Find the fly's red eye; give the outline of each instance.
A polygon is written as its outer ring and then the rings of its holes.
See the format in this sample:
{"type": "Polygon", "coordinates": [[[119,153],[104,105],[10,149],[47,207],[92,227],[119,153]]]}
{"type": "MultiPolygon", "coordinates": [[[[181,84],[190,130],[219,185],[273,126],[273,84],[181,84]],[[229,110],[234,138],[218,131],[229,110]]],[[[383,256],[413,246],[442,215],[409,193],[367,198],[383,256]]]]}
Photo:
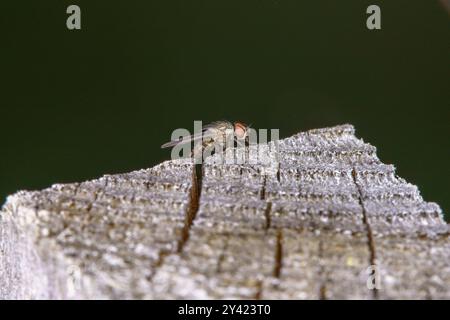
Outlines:
{"type": "Polygon", "coordinates": [[[247,126],[245,123],[241,122],[235,122],[235,127],[238,127],[244,130],[246,130],[247,126]]]}
{"type": "Polygon", "coordinates": [[[235,129],[235,134],[238,138],[242,138],[245,137],[246,133],[246,128],[248,127],[244,124],[240,122],[236,122],[234,125],[235,129]]]}

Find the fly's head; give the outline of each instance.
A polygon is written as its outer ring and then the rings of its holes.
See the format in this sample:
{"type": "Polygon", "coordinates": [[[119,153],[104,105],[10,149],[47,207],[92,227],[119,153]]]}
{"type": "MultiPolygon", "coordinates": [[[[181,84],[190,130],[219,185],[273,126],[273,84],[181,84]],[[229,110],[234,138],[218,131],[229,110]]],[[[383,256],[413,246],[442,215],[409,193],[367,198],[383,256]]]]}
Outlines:
{"type": "Polygon", "coordinates": [[[249,126],[246,124],[242,122],[234,122],[234,133],[236,137],[238,140],[243,139],[247,138],[249,126]]]}

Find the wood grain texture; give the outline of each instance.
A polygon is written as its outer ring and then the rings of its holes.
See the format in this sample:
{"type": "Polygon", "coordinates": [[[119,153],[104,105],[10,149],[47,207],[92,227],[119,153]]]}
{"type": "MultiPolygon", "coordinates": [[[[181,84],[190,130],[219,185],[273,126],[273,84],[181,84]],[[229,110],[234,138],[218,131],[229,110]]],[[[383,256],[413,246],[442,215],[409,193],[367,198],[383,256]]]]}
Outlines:
{"type": "Polygon", "coordinates": [[[61,299],[185,299],[245,298],[254,299],[355,299],[450,298],[450,252],[449,229],[437,204],[425,202],[415,186],[396,176],[394,167],[380,162],[376,155],[376,148],[356,138],[351,124],[329,128],[312,130],[263,146],[256,146],[241,151],[252,161],[241,164],[221,164],[219,155],[211,156],[203,165],[201,177],[190,159],[167,161],[152,168],[124,174],[110,175],[91,181],[53,186],[45,190],[32,192],[21,191],[9,197],[0,214],[0,299],[40,298],[61,299]],[[380,289],[370,290],[367,286],[370,265],[377,265],[380,289]],[[260,154],[252,159],[251,148],[259,148],[260,154]]]}

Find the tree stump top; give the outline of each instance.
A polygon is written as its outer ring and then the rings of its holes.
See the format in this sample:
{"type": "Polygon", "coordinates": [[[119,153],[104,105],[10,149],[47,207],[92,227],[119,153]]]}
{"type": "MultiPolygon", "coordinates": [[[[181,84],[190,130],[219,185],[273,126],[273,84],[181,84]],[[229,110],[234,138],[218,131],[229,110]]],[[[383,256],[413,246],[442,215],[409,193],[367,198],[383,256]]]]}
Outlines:
{"type": "Polygon", "coordinates": [[[351,124],[334,127],[307,131],[279,141],[276,156],[271,149],[275,143],[266,146],[270,161],[264,163],[216,164],[217,156],[206,159],[200,176],[190,159],[166,161],[152,168],[124,174],[109,175],[87,182],[55,185],[42,191],[21,191],[9,197],[0,214],[0,299],[40,298],[63,299],[169,299],[173,298],[302,299],[353,299],[450,298],[450,252],[449,229],[437,204],[423,201],[417,187],[396,176],[394,166],[381,163],[376,154],[376,148],[355,137],[351,124]]]}

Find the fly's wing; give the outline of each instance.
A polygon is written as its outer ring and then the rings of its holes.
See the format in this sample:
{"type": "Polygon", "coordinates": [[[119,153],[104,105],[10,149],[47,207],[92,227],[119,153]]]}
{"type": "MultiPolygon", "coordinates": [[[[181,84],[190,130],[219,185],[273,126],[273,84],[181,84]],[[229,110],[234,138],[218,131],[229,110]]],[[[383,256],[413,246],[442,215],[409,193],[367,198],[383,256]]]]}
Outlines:
{"type": "Polygon", "coordinates": [[[207,131],[210,129],[224,131],[228,129],[234,130],[233,129],[233,125],[232,123],[228,121],[223,120],[221,121],[216,121],[203,126],[202,129],[203,131],[207,131]]]}
{"type": "Polygon", "coordinates": [[[217,135],[217,131],[221,131],[225,132],[226,129],[233,130],[233,124],[228,121],[217,121],[206,125],[202,126],[202,132],[189,136],[182,137],[178,140],[171,141],[162,145],[161,148],[167,148],[172,147],[181,143],[183,144],[197,141],[201,139],[213,138],[217,135]]]}
{"type": "Polygon", "coordinates": [[[179,144],[184,144],[193,142],[212,136],[212,132],[204,128],[203,127],[203,132],[188,136],[183,137],[178,140],[171,141],[166,143],[161,146],[161,148],[166,148],[173,147],[179,144]]]}

